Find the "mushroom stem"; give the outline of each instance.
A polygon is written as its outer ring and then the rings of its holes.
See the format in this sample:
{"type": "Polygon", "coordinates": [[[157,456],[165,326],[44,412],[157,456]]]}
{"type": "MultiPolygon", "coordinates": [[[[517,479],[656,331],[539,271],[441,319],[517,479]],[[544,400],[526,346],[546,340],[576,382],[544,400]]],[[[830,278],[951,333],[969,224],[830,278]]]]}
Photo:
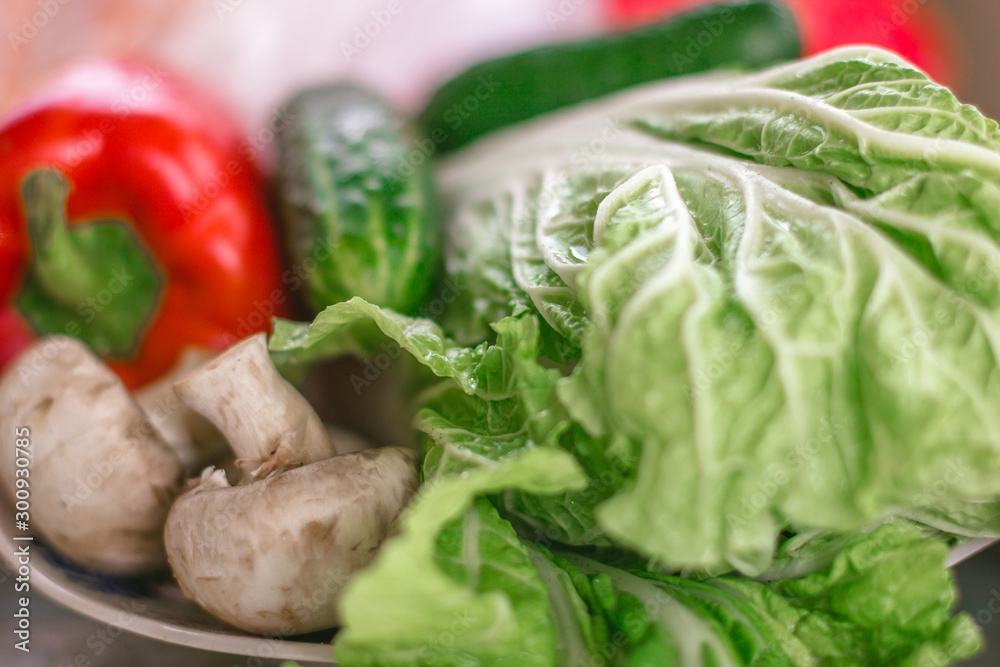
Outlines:
{"type": "Polygon", "coordinates": [[[227,439],[235,453],[242,476],[239,484],[248,483],[284,469],[293,468],[335,456],[336,451],[321,420],[303,396],[278,374],[268,355],[265,334],[261,333],[237,343],[198,370],[174,385],[174,390],[183,403],[211,421],[227,439]]]}

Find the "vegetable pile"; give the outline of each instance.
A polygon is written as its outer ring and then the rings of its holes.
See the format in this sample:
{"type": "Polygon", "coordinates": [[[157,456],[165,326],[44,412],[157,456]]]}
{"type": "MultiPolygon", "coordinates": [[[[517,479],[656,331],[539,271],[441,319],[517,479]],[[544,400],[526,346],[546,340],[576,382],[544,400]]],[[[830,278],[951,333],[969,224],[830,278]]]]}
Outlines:
{"type": "Polygon", "coordinates": [[[979,641],[969,618],[948,618],[954,594],[942,561],[945,538],[998,534],[998,491],[995,361],[999,159],[997,126],[901,59],[873,48],[850,48],[747,76],[717,75],[637,88],[493,135],[442,163],[439,178],[448,212],[445,259],[448,275],[464,289],[437,321],[405,317],[357,298],[328,308],[310,325],[279,322],[270,346],[290,365],[368,347],[387,335],[429,373],[418,399],[417,426],[425,434],[423,493],[380,558],[346,588],[336,655],[345,664],[507,664],[579,664],[641,660],[648,642],[680,664],[936,664],[969,655],[979,641]],[[635,571],[683,572],[685,579],[638,576],[635,571]],[[613,656],[606,649],[617,628],[626,634],[613,656]]]}
{"type": "MultiPolygon", "coordinates": [[[[339,664],[352,665],[943,665],[971,656],[981,647],[972,618],[953,612],[957,590],[945,562],[949,549],[970,537],[1000,537],[1000,399],[995,349],[1000,345],[1000,127],[897,55],[872,47],[843,48],[750,74],[731,69],[678,80],[655,80],[719,66],[761,67],[792,58],[799,51],[788,13],[762,2],[706,9],[665,25],[605,42],[553,47],[483,64],[447,83],[413,123],[371,92],[344,83],[302,91],[286,105],[289,121],[277,135],[279,175],[275,179],[290,259],[305,268],[310,323],[276,318],[270,340],[246,326],[240,341],[214,356],[203,350],[134,396],[128,390],[157,374],[128,369],[122,349],[145,359],[143,326],[181,287],[153,290],[136,321],[108,314],[110,328],[96,327],[80,340],[43,337],[15,357],[0,382],[0,428],[27,425],[37,441],[31,481],[44,540],[66,559],[84,567],[120,576],[156,573],[168,565],[186,595],[224,622],[249,632],[287,636],[339,626],[333,646],[339,664]],[[351,354],[395,364],[401,401],[419,434],[420,456],[411,447],[354,447],[326,423],[289,381],[324,360],[351,354]],[[676,55],[679,36],[697,36],[713,24],[730,37],[679,66],[626,67],[654,42],[676,55]],[[480,114],[454,128],[448,114],[493,76],[502,81],[480,114]],[[68,507],[64,490],[82,470],[107,471],[68,507]],[[595,63],[614,60],[607,79],[595,79],[595,63]]],[[[46,266],[48,224],[97,248],[82,223],[64,223],[78,211],[64,177],[84,174],[20,166],[30,238],[0,249],[26,263],[30,246],[34,271],[18,275],[20,296],[0,313],[0,328],[41,302],[65,329],[66,298],[52,307],[43,292],[65,287],[46,266]]],[[[269,254],[258,276],[238,252],[247,238],[265,239],[257,220],[238,216],[237,234],[218,239],[210,255],[232,256],[244,281],[239,300],[173,343],[157,368],[177,361],[184,343],[216,349],[234,341],[231,319],[278,274],[269,254]]],[[[158,264],[142,254],[150,227],[112,222],[126,257],[158,264]]],[[[211,211],[180,229],[212,229],[224,216],[211,211]]],[[[268,306],[274,312],[285,300],[276,287],[268,306]]],[[[20,482],[2,471],[8,492],[20,482]]]]}

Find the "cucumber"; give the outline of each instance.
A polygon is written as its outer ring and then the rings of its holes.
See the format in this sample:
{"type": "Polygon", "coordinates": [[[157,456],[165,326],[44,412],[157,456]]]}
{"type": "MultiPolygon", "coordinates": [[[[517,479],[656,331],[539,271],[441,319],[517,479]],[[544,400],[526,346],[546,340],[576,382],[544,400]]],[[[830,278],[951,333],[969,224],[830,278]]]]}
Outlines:
{"type": "Polygon", "coordinates": [[[444,84],[429,100],[419,121],[440,152],[451,151],[489,132],[568,105],[608,94],[626,87],[663,78],[700,72],[719,67],[757,68],[801,56],[797,27],[788,8],[771,2],[713,4],[631,32],[579,42],[546,46],[522,53],[480,63],[444,84]]]}
{"type": "Polygon", "coordinates": [[[357,296],[402,313],[414,314],[425,301],[437,272],[440,237],[427,137],[421,137],[416,127],[375,93],[353,85],[339,84],[307,89],[291,99],[283,109],[284,126],[276,133],[277,156],[276,187],[292,271],[289,277],[293,289],[304,274],[310,304],[316,313],[329,305],[357,296]]]}

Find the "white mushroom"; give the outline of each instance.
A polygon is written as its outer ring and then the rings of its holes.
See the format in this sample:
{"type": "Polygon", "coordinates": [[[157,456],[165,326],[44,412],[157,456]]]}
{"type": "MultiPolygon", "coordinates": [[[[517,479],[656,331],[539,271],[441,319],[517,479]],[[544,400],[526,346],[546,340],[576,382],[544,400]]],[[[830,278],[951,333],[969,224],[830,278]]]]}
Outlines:
{"type": "Polygon", "coordinates": [[[335,456],[326,429],[303,397],[278,375],[269,359],[262,335],[242,342],[175,386],[180,399],[206,416],[221,430],[238,455],[243,473],[238,486],[231,486],[222,471],[205,469],[198,484],[176,501],[166,522],[165,539],[170,563],[185,594],[213,614],[240,629],[263,634],[293,635],[330,627],[337,624],[336,603],[340,589],[353,573],[371,562],[381,542],[390,534],[418,484],[415,456],[410,450],[396,447],[376,448],[335,456]]]}
{"type": "Polygon", "coordinates": [[[167,513],[184,480],[184,472],[176,455],[158,436],[138,404],[113,372],[75,338],[55,337],[39,340],[12,363],[0,383],[0,432],[12,435],[0,439],[0,479],[7,495],[13,496],[17,479],[24,479],[15,466],[15,428],[27,427],[29,444],[21,450],[27,454],[30,497],[29,524],[54,549],[73,562],[97,572],[130,576],[166,566],[162,532],[167,513]]]}
{"type": "Polygon", "coordinates": [[[409,450],[391,447],[346,454],[280,473],[248,485],[231,487],[221,471],[206,470],[199,486],[179,497],[170,513],[165,532],[170,563],[183,592],[209,612],[236,627],[250,632],[287,636],[337,626],[336,599],[341,588],[354,572],[370,563],[383,539],[393,530],[402,511],[417,487],[415,457],[409,450]]]}
{"type": "Polygon", "coordinates": [[[261,333],[239,342],[196,371],[175,384],[174,390],[183,403],[207,418],[222,432],[235,452],[244,478],[260,479],[276,471],[328,458],[337,454],[323,423],[305,398],[276,372],[268,354],[265,334],[261,333]]]}
{"type": "Polygon", "coordinates": [[[148,416],[150,421],[160,436],[177,454],[188,473],[197,474],[207,466],[217,463],[230,452],[223,437],[211,422],[181,402],[174,390],[175,383],[204,364],[215,355],[202,349],[188,348],[170,372],[135,392],[135,397],[148,416]]]}

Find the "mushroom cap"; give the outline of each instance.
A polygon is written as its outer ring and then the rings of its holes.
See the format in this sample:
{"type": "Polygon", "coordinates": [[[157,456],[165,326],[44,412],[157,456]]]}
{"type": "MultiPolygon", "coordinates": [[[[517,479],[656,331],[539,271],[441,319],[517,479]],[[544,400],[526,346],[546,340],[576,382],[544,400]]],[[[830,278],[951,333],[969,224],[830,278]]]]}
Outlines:
{"type": "MultiPolygon", "coordinates": [[[[143,411],[116,375],[81,342],[65,336],[39,340],[13,363],[0,381],[0,432],[13,434],[15,428],[30,428],[28,445],[31,524],[52,548],[71,561],[99,573],[133,575],[166,567],[162,531],[171,503],[179,493],[185,474],[175,453],[159,438],[143,411]]],[[[0,481],[11,498],[15,487],[15,438],[0,438],[0,481]]]]}
{"type": "Polygon", "coordinates": [[[185,594],[215,616],[248,632],[287,636],[332,627],[338,624],[336,604],[341,588],[351,575],[372,561],[382,541],[394,530],[400,515],[419,484],[414,452],[393,446],[345,454],[275,474],[250,484],[231,487],[221,471],[206,470],[199,485],[180,497],[171,510],[165,529],[167,553],[176,578],[185,594]]]}

